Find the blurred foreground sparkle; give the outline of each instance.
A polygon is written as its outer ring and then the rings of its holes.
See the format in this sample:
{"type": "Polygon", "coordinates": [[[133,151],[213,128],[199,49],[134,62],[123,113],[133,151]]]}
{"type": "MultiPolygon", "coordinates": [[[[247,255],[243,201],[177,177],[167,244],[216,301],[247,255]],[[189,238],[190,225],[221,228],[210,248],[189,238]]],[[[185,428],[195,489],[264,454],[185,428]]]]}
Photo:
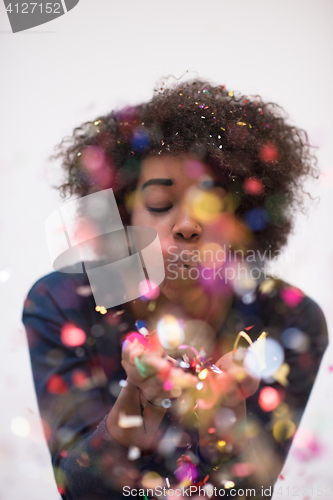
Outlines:
{"type": "Polygon", "coordinates": [[[280,398],[279,394],[277,390],[271,387],[266,387],[261,390],[258,400],[260,406],[263,411],[269,412],[275,409],[279,403],[280,402],[280,398]]]}
{"type": "Polygon", "coordinates": [[[153,300],[157,299],[160,294],[160,290],[158,286],[151,280],[145,280],[141,282],[140,281],[139,288],[140,296],[144,299],[149,300],[153,300]],[[147,293],[146,291],[148,287],[149,291],[147,293]]]}
{"type": "Polygon", "coordinates": [[[157,332],[159,340],[161,344],[164,349],[173,349],[178,347],[184,340],[184,333],[183,329],[175,317],[171,315],[165,315],[157,324],[157,332]]]}
{"type": "Polygon", "coordinates": [[[62,328],[61,333],[61,340],[63,344],[67,346],[74,347],[81,345],[85,342],[86,338],[86,335],[84,331],[74,325],[68,324],[67,324],[62,328]]]}
{"type": "Polygon", "coordinates": [[[0,282],[3,283],[7,282],[10,278],[11,274],[11,270],[9,269],[5,269],[0,271],[0,282]]]}
{"type": "Polygon", "coordinates": [[[148,471],[150,472],[146,472],[142,478],[142,486],[146,488],[149,488],[154,489],[158,487],[163,485],[163,478],[156,472],[148,471]]]}
{"type": "Polygon", "coordinates": [[[14,417],[11,421],[11,432],[17,436],[24,437],[28,436],[28,435],[30,431],[30,425],[28,421],[28,420],[23,417],[14,417]]]}
{"type": "Polygon", "coordinates": [[[282,419],[284,420],[280,420],[274,424],[273,431],[273,435],[276,440],[281,442],[287,440],[292,437],[295,431],[295,424],[289,419],[282,419]]]}
{"type": "Polygon", "coordinates": [[[131,460],[136,460],[141,456],[141,452],[140,448],[139,448],[135,446],[130,446],[129,450],[128,451],[128,459],[131,460]]]}
{"type": "Polygon", "coordinates": [[[137,415],[126,415],[125,413],[121,412],[120,411],[118,423],[119,427],[124,428],[139,427],[143,425],[143,420],[141,416],[137,415]]]}

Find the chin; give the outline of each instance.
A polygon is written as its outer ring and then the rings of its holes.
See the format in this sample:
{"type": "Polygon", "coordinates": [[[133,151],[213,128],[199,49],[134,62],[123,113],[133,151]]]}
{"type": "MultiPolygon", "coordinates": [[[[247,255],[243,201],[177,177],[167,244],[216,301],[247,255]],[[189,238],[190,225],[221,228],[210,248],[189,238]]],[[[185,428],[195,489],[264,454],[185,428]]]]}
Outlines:
{"type": "Polygon", "coordinates": [[[163,283],[160,286],[160,290],[163,295],[169,300],[173,302],[182,303],[190,303],[196,300],[203,294],[203,290],[199,283],[193,280],[183,280],[179,279],[170,281],[172,280],[165,279],[163,283]]]}

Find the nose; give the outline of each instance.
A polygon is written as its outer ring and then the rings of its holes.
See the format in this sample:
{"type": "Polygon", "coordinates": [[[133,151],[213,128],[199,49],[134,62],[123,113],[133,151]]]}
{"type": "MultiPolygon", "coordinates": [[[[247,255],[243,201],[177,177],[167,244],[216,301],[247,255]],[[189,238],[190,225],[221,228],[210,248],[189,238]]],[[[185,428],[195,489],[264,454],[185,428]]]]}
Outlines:
{"type": "Polygon", "coordinates": [[[200,240],[202,234],[202,230],[201,225],[184,210],[181,210],[177,215],[176,221],[172,229],[172,232],[174,239],[179,240],[191,242],[196,242],[200,240]]]}

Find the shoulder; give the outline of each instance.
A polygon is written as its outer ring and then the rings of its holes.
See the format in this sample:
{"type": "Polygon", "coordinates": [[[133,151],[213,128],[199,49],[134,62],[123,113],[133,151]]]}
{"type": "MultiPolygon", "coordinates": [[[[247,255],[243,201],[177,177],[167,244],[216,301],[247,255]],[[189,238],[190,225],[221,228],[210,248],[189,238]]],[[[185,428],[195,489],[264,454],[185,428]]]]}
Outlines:
{"type": "Polygon", "coordinates": [[[49,306],[53,305],[63,309],[77,309],[92,298],[92,291],[86,273],[81,274],[68,272],[71,268],[64,268],[63,270],[50,273],[37,280],[30,289],[24,302],[23,316],[28,313],[35,312],[42,306],[49,306]]]}
{"type": "Polygon", "coordinates": [[[261,304],[265,306],[265,309],[273,309],[275,313],[287,319],[288,318],[298,316],[302,313],[306,319],[324,319],[324,315],[320,307],[313,299],[308,296],[299,288],[280,279],[268,278],[258,286],[257,298],[261,304]]]}
{"type": "Polygon", "coordinates": [[[315,300],[308,296],[299,288],[281,280],[270,278],[262,283],[258,289],[257,299],[260,305],[261,312],[265,319],[265,323],[273,329],[279,330],[279,334],[288,329],[295,329],[307,335],[311,341],[315,343],[320,350],[324,350],[328,343],[328,337],[326,320],[323,312],[321,308],[315,300]]]}

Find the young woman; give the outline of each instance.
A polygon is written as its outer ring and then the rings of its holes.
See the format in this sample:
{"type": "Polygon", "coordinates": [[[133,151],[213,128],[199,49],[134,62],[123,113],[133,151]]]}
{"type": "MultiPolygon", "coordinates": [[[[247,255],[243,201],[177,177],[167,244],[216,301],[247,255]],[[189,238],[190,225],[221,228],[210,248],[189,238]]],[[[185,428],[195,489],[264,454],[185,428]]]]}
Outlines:
{"type": "Polygon", "coordinates": [[[235,95],[222,87],[195,80],[167,88],[163,85],[149,102],[110,113],[76,129],[71,139],[62,141],[60,152],[66,177],[60,191],[80,198],[112,187],[123,224],[150,227],[157,230],[166,274],[157,290],[108,310],[95,303],[87,274],[55,272],[39,280],[29,292],[22,317],[27,331],[37,398],[59,490],[65,500],[111,499],[141,496],[156,498],[193,496],[270,498],[309,396],[327,341],[326,323],[319,306],[299,290],[266,274],[264,263],[286,244],[296,210],[302,209],[302,181],[317,173],[305,132],[289,125],[277,106],[252,97],[235,95]],[[245,346],[261,337],[244,356],[245,346]]]}

